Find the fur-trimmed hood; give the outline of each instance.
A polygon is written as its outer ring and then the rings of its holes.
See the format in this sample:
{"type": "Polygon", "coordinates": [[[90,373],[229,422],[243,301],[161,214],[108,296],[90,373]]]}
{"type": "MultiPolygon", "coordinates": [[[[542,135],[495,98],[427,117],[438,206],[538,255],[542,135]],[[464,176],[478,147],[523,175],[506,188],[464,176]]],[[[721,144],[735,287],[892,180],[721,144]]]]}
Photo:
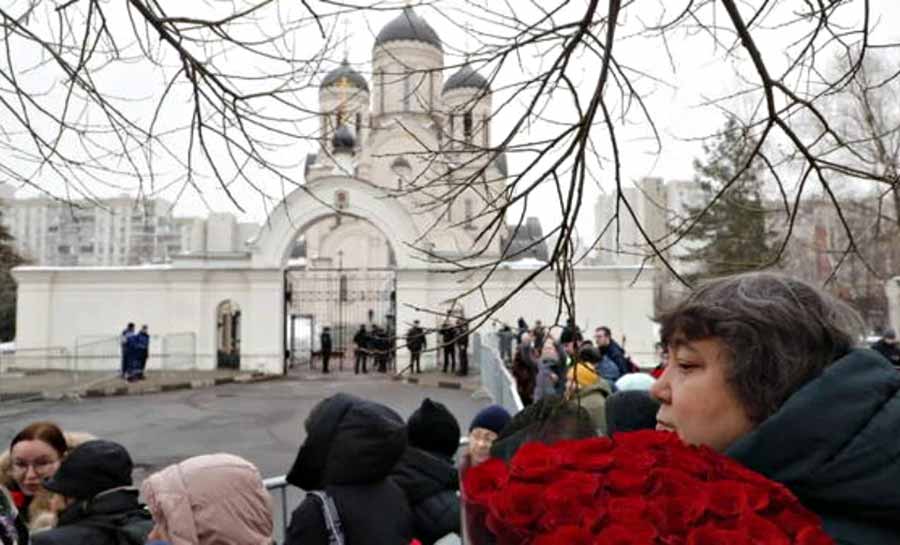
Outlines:
{"type": "MultiPolygon", "coordinates": [[[[49,507],[49,494],[45,492],[39,492],[32,501],[27,510],[27,520],[29,527],[33,530],[39,530],[56,527],[56,516],[49,507]]],[[[0,453],[0,485],[12,490],[18,489],[12,474],[12,462],[9,448],[0,453]]],[[[70,450],[88,441],[96,439],[94,435],[84,432],[64,432],[68,450],[70,450]]]]}

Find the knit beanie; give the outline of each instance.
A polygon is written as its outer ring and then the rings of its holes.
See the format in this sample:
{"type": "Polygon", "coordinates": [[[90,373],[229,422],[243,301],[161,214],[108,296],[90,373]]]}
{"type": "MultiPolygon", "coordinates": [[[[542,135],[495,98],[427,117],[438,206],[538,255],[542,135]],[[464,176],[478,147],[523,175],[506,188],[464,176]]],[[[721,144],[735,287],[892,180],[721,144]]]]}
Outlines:
{"type": "Polygon", "coordinates": [[[502,407],[498,405],[491,405],[481,410],[474,418],[470,426],[469,431],[479,428],[483,428],[494,432],[499,435],[509,422],[511,418],[510,414],[502,407]]]}
{"type": "Polygon", "coordinates": [[[412,413],[408,420],[407,427],[408,440],[410,446],[451,458],[456,452],[459,446],[461,431],[457,421],[453,414],[442,404],[426,398],[418,409],[412,413]]]}
{"type": "Polygon", "coordinates": [[[600,351],[594,346],[588,345],[580,349],[579,356],[579,360],[585,362],[592,364],[596,364],[600,362],[602,358],[600,351]]]}
{"type": "Polygon", "coordinates": [[[623,432],[650,429],[654,429],[656,425],[656,416],[661,404],[656,400],[645,390],[626,390],[617,392],[608,397],[605,404],[607,427],[607,434],[611,436],[617,432],[623,432]]]}
{"type": "Polygon", "coordinates": [[[571,380],[575,379],[579,387],[586,387],[591,386],[597,383],[599,379],[599,376],[591,366],[585,363],[580,362],[574,367],[570,368],[567,374],[567,378],[571,380]]]}

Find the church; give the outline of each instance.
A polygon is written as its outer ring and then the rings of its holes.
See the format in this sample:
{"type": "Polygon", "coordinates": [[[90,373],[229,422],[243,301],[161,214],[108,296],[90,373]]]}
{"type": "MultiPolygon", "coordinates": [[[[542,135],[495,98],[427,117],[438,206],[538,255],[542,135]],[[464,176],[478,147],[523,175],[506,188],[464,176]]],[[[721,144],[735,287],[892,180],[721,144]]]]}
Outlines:
{"type": "MultiPolygon", "coordinates": [[[[175,256],[169,264],[134,267],[21,267],[13,271],[19,285],[17,348],[39,351],[47,347],[63,347],[74,362],[35,361],[34,366],[113,370],[118,366],[116,335],[128,322],[147,323],[161,350],[152,350],[148,368],[172,368],[172,354],[166,354],[167,338],[177,345],[179,368],[234,368],[284,374],[292,363],[307,361],[323,326],[331,327],[336,351],[351,353],[353,333],[362,325],[401,335],[417,319],[428,332],[428,348],[439,346],[436,331],[449,316],[470,318],[473,332],[489,333],[501,323],[514,325],[519,317],[553,323],[559,309],[560,287],[553,270],[540,271],[547,248],[528,249],[542,230],[533,220],[511,232],[503,220],[494,236],[478,237],[507,201],[507,159],[492,137],[493,104],[490,79],[465,62],[447,66],[443,43],[432,25],[408,6],[377,33],[367,78],[346,59],[322,78],[319,90],[319,128],[314,150],[306,157],[305,180],[275,207],[256,235],[237,251],[189,253],[175,256]],[[101,338],[110,338],[106,349],[83,349],[101,338]]],[[[638,266],[584,267],[574,269],[577,322],[583,330],[606,324],[616,336],[628,334],[630,351],[638,360],[653,353],[653,277],[638,266]]],[[[425,354],[422,365],[433,366],[433,354],[425,354]]]]}

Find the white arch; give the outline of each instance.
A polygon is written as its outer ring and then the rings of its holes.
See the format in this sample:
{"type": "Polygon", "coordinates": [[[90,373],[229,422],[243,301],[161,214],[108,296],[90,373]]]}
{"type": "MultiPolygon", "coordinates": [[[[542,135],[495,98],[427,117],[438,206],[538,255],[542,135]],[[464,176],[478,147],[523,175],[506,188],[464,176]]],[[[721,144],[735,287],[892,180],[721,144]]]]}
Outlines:
{"type": "Polygon", "coordinates": [[[303,188],[295,189],[275,208],[251,244],[253,268],[281,268],[285,264],[294,241],[302,230],[323,217],[334,214],[334,210],[323,203],[335,206],[335,194],[340,191],[346,192],[348,199],[343,212],[366,219],[385,235],[394,249],[398,268],[414,268],[422,263],[414,258],[410,244],[414,244],[420,234],[412,217],[406,209],[382,189],[361,180],[344,176],[332,176],[316,180],[303,188]]]}

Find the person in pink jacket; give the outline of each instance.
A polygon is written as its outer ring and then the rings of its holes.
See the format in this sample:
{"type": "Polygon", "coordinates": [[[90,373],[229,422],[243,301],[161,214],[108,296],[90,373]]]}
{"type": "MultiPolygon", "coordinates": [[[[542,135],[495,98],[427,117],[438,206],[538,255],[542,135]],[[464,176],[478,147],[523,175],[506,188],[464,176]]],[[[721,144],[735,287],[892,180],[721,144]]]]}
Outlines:
{"type": "Polygon", "coordinates": [[[259,471],[254,465],[240,457],[228,454],[214,454],[194,457],[168,467],[146,479],[141,488],[142,495],[152,515],[155,524],[148,538],[148,543],[164,543],[172,545],[272,545],[273,519],[270,496],[263,484],[259,471]]]}

